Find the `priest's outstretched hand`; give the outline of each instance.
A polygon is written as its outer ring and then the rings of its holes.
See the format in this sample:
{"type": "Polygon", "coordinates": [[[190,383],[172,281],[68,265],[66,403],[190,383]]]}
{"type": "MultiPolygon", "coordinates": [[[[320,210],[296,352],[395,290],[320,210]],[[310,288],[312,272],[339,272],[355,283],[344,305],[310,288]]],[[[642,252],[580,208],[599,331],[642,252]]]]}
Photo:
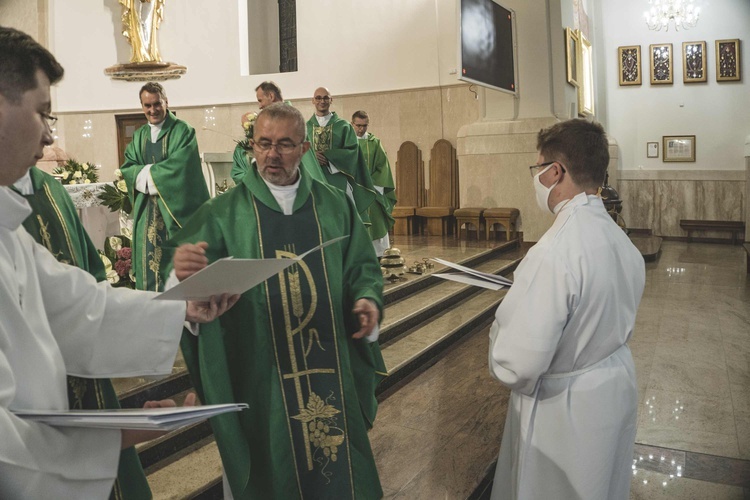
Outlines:
{"type": "Polygon", "coordinates": [[[370,336],[379,320],[380,314],[378,307],[374,302],[365,298],[363,298],[356,301],[352,312],[356,315],[360,325],[360,330],[353,334],[353,338],[358,339],[370,336]]]}
{"type": "MultiPolygon", "coordinates": [[[[208,247],[207,242],[200,242],[196,244],[186,244],[178,246],[174,258],[174,266],[175,274],[179,281],[186,279],[207,266],[208,262],[205,251],[208,247]]],[[[240,295],[222,294],[224,295],[211,297],[209,302],[201,302],[187,301],[186,320],[195,323],[207,323],[222,315],[234,305],[239,299],[240,295]]]]}

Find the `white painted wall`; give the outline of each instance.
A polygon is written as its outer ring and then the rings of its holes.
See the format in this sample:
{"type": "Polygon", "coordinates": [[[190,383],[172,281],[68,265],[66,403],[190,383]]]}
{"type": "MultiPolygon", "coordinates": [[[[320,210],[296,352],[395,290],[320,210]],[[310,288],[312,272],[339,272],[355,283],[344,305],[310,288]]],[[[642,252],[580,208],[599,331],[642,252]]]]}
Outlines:
{"type": "Polygon", "coordinates": [[[603,64],[604,88],[599,88],[599,97],[604,96],[607,132],[618,141],[621,151],[621,169],[667,170],[745,170],[743,144],[750,131],[750,83],[750,0],[696,0],[703,9],[697,27],[682,31],[657,32],[648,30],[643,17],[646,1],[624,0],[602,0],[601,8],[604,57],[598,61],[603,64]],[[715,40],[741,38],[742,82],[716,82],[715,40]],[[682,42],[707,41],[708,83],[683,84],[682,42]],[[674,84],[651,86],[648,45],[672,42],[674,61],[674,84]],[[642,60],[642,86],[619,86],[618,75],[617,47],[640,44],[642,60]],[[696,135],[696,162],[662,162],[661,140],[663,135],[696,135]],[[660,158],[646,158],[646,142],[660,142],[660,158]]]}
{"type": "MultiPolygon", "coordinates": [[[[165,60],[187,66],[189,72],[179,80],[165,83],[171,104],[177,106],[196,106],[255,101],[254,87],[263,79],[273,79],[282,87],[285,98],[292,99],[311,96],[315,88],[321,85],[330,86],[333,95],[426,87],[457,81],[450,71],[455,65],[455,6],[455,0],[381,0],[374,2],[359,0],[301,0],[297,2],[299,72],[240,77],[238,6],[236,1],[194,2],[166,2],[164,21],[159,32],[160,49],[165,60]],[[438,25],[446,31],[438,35],[438,25]]],[[[50,45],[53,52],[69,71],[53,97],[55,111],[64,112],[128,109],[136,107],[139,83],[112,81],[102,71],[111,65],[128,62],[129,48],[121,33],[121,7],[116,0],[50,0],[50,45]]]]}

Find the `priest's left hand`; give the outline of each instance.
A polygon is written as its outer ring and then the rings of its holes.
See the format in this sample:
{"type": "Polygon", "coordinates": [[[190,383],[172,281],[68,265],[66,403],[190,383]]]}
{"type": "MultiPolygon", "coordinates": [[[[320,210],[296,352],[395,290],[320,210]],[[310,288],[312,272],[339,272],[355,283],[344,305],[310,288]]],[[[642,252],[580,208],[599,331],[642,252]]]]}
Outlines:
{"type": "Polygon", "coordinates": [[[364,298],[356,301],[352,312],[357,316],[360,326],[360,330],[353,334],[353,338],[359,339],[370,336],[374,328],[378,324],[380,313],[376,304],[370,300],[364,298]]]}
{"type": "Polygon", "coordinates": [[[212,296],[208,302],[187,301],[187,306],[185,320],[194,323],[207,323],[212,321],[220,316],[230,309],[240,298],[239,294],[232,295],[228,294],[223,294],[220,296],[212,296]]]}

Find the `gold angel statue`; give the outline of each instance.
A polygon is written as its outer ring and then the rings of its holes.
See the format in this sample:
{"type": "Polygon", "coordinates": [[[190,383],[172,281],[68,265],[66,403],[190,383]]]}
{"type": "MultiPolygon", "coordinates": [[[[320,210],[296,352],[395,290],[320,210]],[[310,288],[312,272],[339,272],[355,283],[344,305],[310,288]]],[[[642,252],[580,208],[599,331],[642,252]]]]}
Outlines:
{"type": "Polygon", "coordinates": [[[163,18],[164,0],[118,0],[125,9],[122,16],[123,28],[123,33],[131,46],[131,63],[158,62],[162,61],[157,42],[157,31],[163,18]]]}

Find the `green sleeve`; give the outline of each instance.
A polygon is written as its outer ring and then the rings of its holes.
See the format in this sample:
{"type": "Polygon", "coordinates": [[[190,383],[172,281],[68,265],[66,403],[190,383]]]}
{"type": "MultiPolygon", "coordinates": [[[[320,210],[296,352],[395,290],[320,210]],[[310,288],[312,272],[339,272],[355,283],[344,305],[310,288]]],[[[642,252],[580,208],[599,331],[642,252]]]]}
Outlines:
{"type": "Polygon", "coordinates": [[[250,161],[244,148],[238,144],[235,148],[233,155],[233,164],[230,175],[230,176],[238,186],[249,169],[249,163],[250,161]]]}

